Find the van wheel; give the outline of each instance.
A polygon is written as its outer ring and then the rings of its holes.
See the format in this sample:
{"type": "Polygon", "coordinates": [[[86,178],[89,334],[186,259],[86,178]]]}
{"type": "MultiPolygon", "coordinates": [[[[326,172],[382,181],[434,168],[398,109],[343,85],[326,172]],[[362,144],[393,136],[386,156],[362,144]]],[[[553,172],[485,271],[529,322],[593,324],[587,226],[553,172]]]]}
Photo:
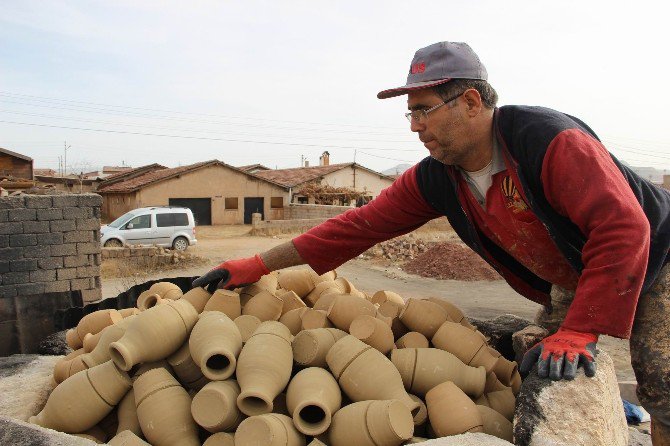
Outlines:
{"type": "Polygon", "coordinates": [[[111,239],[107,241],[106,241],[104,245],[104,247],[114,247],[114,248],[118,247],[122,247],[123,245],[121,241],[117,239],[111,239]]]}
{"type": "Polygon", "coordinates": [[[188,240],[184,237],[177,237],[173,242],[172,247],[174,250],[179,251],[184,251],[188,248],[189,244],[188,240]]]}

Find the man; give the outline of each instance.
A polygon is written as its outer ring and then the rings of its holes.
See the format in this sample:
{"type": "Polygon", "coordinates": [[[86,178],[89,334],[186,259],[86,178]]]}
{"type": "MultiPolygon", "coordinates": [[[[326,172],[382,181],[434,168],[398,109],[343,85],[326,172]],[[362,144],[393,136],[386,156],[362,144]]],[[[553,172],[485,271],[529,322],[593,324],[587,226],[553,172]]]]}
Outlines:
{"type": "Polygon", "coordinates": [[[408,120],[431,155],[415,165],[366,206],[345,212],[284,244],[248,259],[227,261],[193,283],[230,288],[255,281],[272,270],[308,263],[318,274],[333,269],[377,243],[409,232],[444,214],[463,241],[494,267],[516,291],[552,311],[552,296],[562,296],[553,303],[572,301],[558,330],[532,348],[522,360],[521,373],[528,373],[536,363],[538,375],[556,380],[574,378],[580,364],[588,377],[595,374],[595,352],[599,334],[631,339],[632,364],[636,373],[640,400],[653,417],[654,445],[669,444],[670,431],[670,266],[666,266],[670,244],[670,193],[647,183],[609,154],[592,130],[577,118],[542,107],[512,106],[496,107],[497,94],[487,81],[487,71],[469,45],[442,41],[415,52],[405,86],[380,92],[378,99],[407,94],[408,120]]]}

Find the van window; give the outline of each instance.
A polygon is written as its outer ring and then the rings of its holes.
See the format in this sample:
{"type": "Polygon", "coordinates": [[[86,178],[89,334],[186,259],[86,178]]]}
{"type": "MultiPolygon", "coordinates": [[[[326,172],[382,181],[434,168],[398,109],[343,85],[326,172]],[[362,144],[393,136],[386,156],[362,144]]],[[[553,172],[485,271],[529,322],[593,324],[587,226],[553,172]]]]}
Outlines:
{"type": "Polygon", "coordinates": [[[157,226],[160,227],[185,226],[189,226],[188,215],[185,213],[163,213],[161,214],[156,214],[157,222],[157,226]]]}
{"type": "Polygon", "coordinates": [[[107,225],[110,227],[117,228],[121,226],[123,222],[129,220],[127,219],[132,218],[136,215],[135,214],[128,212],[107,225]]]}
{"type": "Polygon", "coordinates": [[[173,216],[174,220],[174,226],[189,226],[188,215],[185,213],[177,213],[173,214],[170,214],[173,216]]]}
{"type": "Polygon", "coordinates": [[[151,226],[151,216],[149,215],[142,215],[136,217],[129,221],[126,227],[131,224],[133,225],[133,229],[143,229],[150,228],[151,226]]]}

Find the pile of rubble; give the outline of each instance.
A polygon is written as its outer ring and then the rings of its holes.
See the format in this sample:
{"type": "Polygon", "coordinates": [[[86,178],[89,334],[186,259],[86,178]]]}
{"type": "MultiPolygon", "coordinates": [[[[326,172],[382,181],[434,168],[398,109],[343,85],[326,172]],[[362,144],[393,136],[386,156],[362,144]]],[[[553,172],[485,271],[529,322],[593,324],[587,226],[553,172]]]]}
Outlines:
{"type": "Polygon", "coordinates": [[[383,258],[395,262],[403,262],[414,259],[419,255],[427,251],[429,247],[429,243],[422,240],[411,237],[401,237],[380,243],[376,245],[364,253],[363,256],[375,258],[383,258]]]}
{"type": "Polygon", "coordinates": [[[501,279],[500,275],[477,254],[469,248],[463,244],[454,242],[446,242],[433,245],[428,250],[402,266],[404,271],[426,277],[444,280],[455,280],[470,281],[485,280],[489,281],[501,279]]]}

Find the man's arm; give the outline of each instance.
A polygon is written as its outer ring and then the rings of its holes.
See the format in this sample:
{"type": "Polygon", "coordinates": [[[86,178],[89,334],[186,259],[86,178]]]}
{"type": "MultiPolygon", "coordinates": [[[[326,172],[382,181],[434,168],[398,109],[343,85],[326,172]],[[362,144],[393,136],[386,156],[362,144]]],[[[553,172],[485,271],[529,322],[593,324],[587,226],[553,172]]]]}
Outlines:
{"type": "Polygon", "coordinates": [[[299,254],[292,241],[288,241],[260,254],[261,259],[266,266],[268,270],[273,271],[293,266],[302,265],[306,263],[299,254]]]}

